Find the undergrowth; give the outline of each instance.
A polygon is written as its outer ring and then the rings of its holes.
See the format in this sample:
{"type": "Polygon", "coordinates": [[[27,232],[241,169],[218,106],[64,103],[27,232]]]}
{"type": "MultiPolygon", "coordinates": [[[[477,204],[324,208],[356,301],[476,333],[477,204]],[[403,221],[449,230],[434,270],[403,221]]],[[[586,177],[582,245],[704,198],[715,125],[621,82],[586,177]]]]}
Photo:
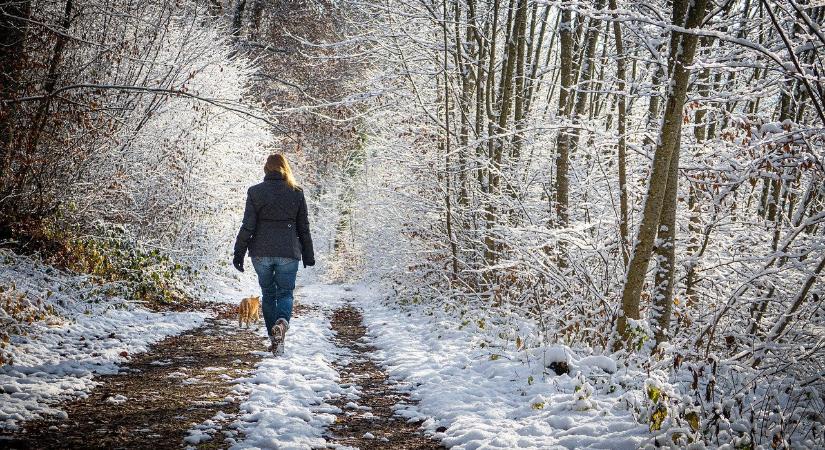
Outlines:
{"type": "MultiPolygon", "coordinates": [[[[12,251],[4,251],[4,263],[12,267],[16,258],[33,258],[33,262],[44,265],[47,272],[57,269],[76,275],[84,288],[72,293],[72,299],[89,315],[91,303],[111,302],[111,307],[126,307],[126,302],[139,303],[153,310],[186,308],[192,300],[185,287],[192,284],[192,278],[197,275],[197,271],[175,261],[168,255],[157,249],[147,248],[134,239],[125,228],[99,223],[88,230],[58,228],[47,223],[41,223],[36,227],[29,227],[27,233],[17,232],[13,235],[6,234],[2,247],[11,247],[12,251]]],[[[65,296],[55,299],[52,289],[27,290],[16,286],[15,278],[11,277],[0,284],[0,366],[14,363],[10,349],[13,336],[26,336],[34,322],[61,321],[61,308],[68,307],[65,296]]]]}
{"type": "MultiPolygon", "coordinates": [[[[14,363],[13,357],[8,350],[12,335],[27,335],[29,326],[36,321],[40,321],[58,315],[53,305],[48,304],[39,298],[33,299],[24,293],[17,290],[15,286],[8,286],[0,285],[0,366],[14,363]]],[[[51,296],[52,292],[47,290],[46,296],[51,296]]]]}
{"type": "MultiPolygon", "coordinates": [[[[73,273],[89,275],[90,282],[103,288],[108,296],[115,296],[155,308],[164,308],[185,304],[191,300],[185,288],[198,273],[189,266],[178,262],[158,248],[151,248],[142,244],[124,227],[98,222],[89,229],[70,228],[57,226],[55,222],[43,222],[30,229],[24,237],[28,250],[35,249],[37,256],[47,264],[73,273]]],[[[20,242],[18,233],[17,240],[8,242],[20,242]]]]}

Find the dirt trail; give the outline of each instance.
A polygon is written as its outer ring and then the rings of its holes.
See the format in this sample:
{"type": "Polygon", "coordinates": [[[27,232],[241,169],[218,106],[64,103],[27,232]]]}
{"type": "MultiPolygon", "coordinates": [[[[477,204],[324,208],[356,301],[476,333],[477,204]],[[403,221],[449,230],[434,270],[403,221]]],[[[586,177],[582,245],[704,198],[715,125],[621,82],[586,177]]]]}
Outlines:
{"type": "MultiPolygon", "coordinates": [[[[59,448],[157,449],[182,447],[189,428],[215,416],[220,410],[227,415],[224,425],[234,419],[243,396],[235,392],[231,380],[250,374],[260,357],[251,352],[265,350],[264,340],[255,333],[255,328],[239,329],[234,321],[234,308],[226,307],[215,318],[207,320],[203,326],[177,336],[170,337],[152,346],[148,352],[134,356],[132,361],[123,366],[119,374],[98,377],[101,383],[88,397],[64,404],[61,408],[69,414],[66,420],[39,420],[26,423],[23,429],[12,435],[13,440],[2,442],[10,448],[30,449],[59,448]]],[[[226,448],[225,435],[217,431],[212,438],[199,448],[226,448]]]]}
{"type": "Polygon", "coordinates": [[[347,365],[340,361],[334,365],[341,376],[341,382],[344,387],[355,385],[360,392],[360,398],[354,401],[358,408],[354,409],[350,399],[343,397],[332,403],[343,410],[328,431],[327,438],[330,443],[364,449],[444,449],[439,443],[423,435],[419,427],[421,422],[408,423],[406,419],[394,415],[394,405],[401,403],[407,404],[414,403],[407,394],[397,391],[390,385],[388,375],[369,356],[377,349],[363,342],[366,330],[362,322],[362,314],[350,304],[333,312],[330,325],[337,334],[335,342],[338,346],[349,350],[352,354],[347,365]]]}
{"type": "MultiPolygon", "coordinates": [[[[31,421],[2,441],[4,448],[17,449],[103,448],[110,449],[152,449],[181,448],[190,444],[184,441],[190,429],[222,413],[222,418],[215,421],[210,439],[194,446],[200,449],[223,449],[244,438],[231,426],[238,415],[239,405],[246,397],[231,380],[251,375],[267,344],[258,329],[238,329],[233,306],[222,306],[215,318],[207,319],[203,326],[177,336],[170,337],[152,346],[148,352],[136,355],[117,375],[99,376],[100,385],[85,398],[69,401],[59,407],[69,414],[66,420],[51,419],[31,421]]],[[[408,395],[393,389],[386,373],[369,357],[376,348],[364,343],[365,330],[360,312],[354,306],[348,305],[331,312],[331,324],[336,333],[335,344],[348,351],[349,355],[335,364],[344,387],[356,386],[361,395],[356,401],[360,409],[352,409],[351,399],[344,397],[332,402],[343,411],[327,432],[326,439],[331,447],[346,446],[364,449],[444,449],[441,445],[420,432],[420,422],[408,423],[406,419],[394,415],[394,405],[414,403],[408,395]]],[[[295,314],[324,314],[322,309],[296,305],[295,314]]]]}

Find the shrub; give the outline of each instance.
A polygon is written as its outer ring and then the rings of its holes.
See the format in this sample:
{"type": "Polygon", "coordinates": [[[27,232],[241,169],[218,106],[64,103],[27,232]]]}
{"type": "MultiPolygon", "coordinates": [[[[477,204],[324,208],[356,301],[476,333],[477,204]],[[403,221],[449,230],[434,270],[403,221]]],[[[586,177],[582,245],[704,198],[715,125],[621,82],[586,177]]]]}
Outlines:
{"type": "Polygon", "coordinates": [[[188,297],[183,287],[185,282],[197,274],[191,267],[176,262],[157,248],[149,249],[137,243],[123,227],[97,224],[91,234],[84,235],[79,233],[47,229],[45,235],[61,244],[56,252],[46,256],[48,262],[74,272],[92,275],[100,283],[110,283],[112,288],[111,294],[121,296],[127,299],[156,305],[160,305],[184,302],[188,297]]]}

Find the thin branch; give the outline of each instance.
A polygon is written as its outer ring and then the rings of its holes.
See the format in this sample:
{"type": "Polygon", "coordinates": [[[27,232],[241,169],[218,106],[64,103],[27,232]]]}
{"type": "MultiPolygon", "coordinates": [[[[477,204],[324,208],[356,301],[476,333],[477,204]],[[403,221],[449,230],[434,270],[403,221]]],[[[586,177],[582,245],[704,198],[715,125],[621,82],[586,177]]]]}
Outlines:
{"type": "Polygon", "coordinates": [[[9,100],[3,103],[19,103],[37,101],[52,98],[63,92],[78,90],[114,90],[124,92],[142,92],[165,95],[173,97],[183,97],[195,99],[221,108],[232,112],[250,117],[261,121],[277,129],[279,131],[285,133],[289,131],[281,125],[260,114],[233,106],[226,100],[204,97],[180,89],[156,88],[141,86],[119,85],[83,84],[75,84],[61,87],[43,95],[24,97],[9,100]]]}
{"type": "Polygon", "coordinates": [[[822,123],[825,124],[825,113],[822,108],[817,99],[817,93],[810,84],[808,80],[804,75],[805,72],[802,68],[800,63],[784,30],[778,22],[774,13],[767,3],[767,0],[762,0],[762,1],[774,27],[780,36],[788,52],[789,57],[797,71],[801,76],[800,78],[805,85],[810,94],[810,98],[816,109],[822,123]]]}

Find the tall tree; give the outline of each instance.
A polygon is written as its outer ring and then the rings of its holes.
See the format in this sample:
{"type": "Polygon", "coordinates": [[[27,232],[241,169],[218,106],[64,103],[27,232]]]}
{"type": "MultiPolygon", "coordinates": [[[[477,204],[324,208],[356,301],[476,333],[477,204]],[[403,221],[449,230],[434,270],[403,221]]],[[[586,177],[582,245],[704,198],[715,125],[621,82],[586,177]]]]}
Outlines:
{"type": "MultiPolygon", "coordinates": [[[[563,117],[567,115],[572,108],[573,98],[573,55],[574,51],[572,5],[564,1],[561,6],[561,12],[559,26],[559,71],[560,85],[558,97],[558,115],[563,117]]],[[[569,175],[571,135],[566,127],[561,127],[558,132],[556,140],[556,147],[555,201],[553,205],[555,213],[555,226],[566,227],[569,222],[568,208],[569,204],[569,175]]]]}
{"type": "MultiPolygon", "coordinates": [[[[668,185],[672,158],[678,149],[684,107],[690,75],[689,66],[693,63],[698,37],[694,34],[681,32],[674,28],[671,33],[669,60],[670,78],[664,115],[655,152],[641,220],[627,274],[622,296],[621,310],[617,323],[617,330],[622,338],[615,341],[619,348],[629,336],[628,319],[638,320],[640,316],[640,299],[658,228],[668,185]]],[[[700,27],[708,0],[696,0],[692,1],[676,0],[673,4],[672,24],[689,30],[700,27]]]]}
{"type": "MultiPolygon", "coordinates": [[[[620,198],[620,217],[619,228],[621,251],[624,265],[627,266],[629,257],[628,252],[628,202],[626,169],[627,135],[627,118],[626,83],[626,74],[624,46],[620,21],[613,21],[612,25],[617,56],[616,61],[618,121],[617,125],[618,137],[617,148],[619,192],[620,198]]],[[[618,11],[617,0],[609,0],[609,8],[614,11],[618,11]]]]}

